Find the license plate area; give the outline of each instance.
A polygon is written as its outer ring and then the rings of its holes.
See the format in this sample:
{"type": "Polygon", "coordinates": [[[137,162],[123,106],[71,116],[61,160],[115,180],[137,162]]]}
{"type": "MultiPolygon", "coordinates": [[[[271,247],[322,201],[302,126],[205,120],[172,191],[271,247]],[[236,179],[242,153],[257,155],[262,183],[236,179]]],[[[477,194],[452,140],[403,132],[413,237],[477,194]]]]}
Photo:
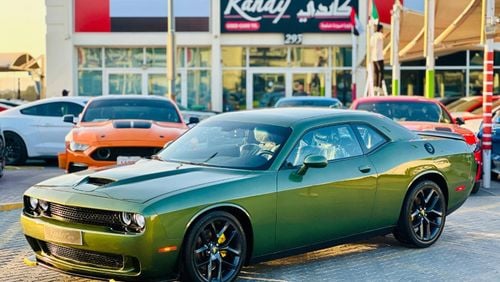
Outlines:
{"type": "Polygon", "coordinates": [[[72,230],[49,226],[44,226],[44,237],[46,241],[49,241],[59,243],[75,245],[83,245],[82,234],[81,230],[72,230]]]}
{"type": "Polygon", "coordinates": [[[118,156],[117,159],[117,165],[129,165],[133,164],[139,160],[140,160],[141,157],[137,156],[118,156]]]}

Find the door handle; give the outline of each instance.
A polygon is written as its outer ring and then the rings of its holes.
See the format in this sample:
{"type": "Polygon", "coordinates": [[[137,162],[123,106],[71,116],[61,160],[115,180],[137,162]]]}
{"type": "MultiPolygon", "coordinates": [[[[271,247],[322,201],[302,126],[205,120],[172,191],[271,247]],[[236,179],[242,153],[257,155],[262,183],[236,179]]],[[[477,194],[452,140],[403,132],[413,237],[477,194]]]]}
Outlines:
{"type": "Polygon", "coordinates": [[[367,166],[362,166],[358,167],[359,171],[363,173],[367,173],[370,172],[371,168],[370,166],[366,165],[367,166]]]}

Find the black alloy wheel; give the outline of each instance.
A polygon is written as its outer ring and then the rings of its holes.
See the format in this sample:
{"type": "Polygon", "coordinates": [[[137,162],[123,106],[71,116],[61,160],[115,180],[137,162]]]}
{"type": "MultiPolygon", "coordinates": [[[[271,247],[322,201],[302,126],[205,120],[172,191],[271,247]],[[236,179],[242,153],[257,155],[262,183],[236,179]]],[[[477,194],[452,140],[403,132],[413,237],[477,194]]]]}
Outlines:
{"type": "Polygon", "coordinates": [[[235,217],[226,212],[217,211],[208,214],[204,216],[194,224],[187,236],[183,252],[183,275],[186,280],[193,281],[233,281],[237,276],[243,264],[246,253],[246,239],[244,231],[241,225],[235,217]]]}
{"type": "Polygon", "coordinates": [[[414,186],[407,195],[405,199],[398,224],[394,231],[394,235],[396,239],[405,244],[420,248],[428,247],[435,243],[440,236],[444,228],[446,217],[446,203],[444,195],[438,185],[431,181],[422,181],[414,186]]]}
{"type": "Polygon", "coordinates": [[[27,154],[26,147],[24,142],[20,136],[14,133],[10,132],[5,132],[5,153],[6,165],[21,165],[25,163],[27,158],[27,154]]]}

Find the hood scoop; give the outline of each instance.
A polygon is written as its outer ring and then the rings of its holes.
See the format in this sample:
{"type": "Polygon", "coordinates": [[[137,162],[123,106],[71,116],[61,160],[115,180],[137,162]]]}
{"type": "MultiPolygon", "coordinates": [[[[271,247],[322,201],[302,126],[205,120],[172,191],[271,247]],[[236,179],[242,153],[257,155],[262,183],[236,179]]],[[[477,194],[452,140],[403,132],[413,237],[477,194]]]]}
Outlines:
{"type": "Polygon", "coordinates": [[[146,129],[150,129],[152,125],[152,122],[150,121],[136,120],[116,120],[118,121],[113,121],[113,127],[118,129],[131,128],[146,129]]]}
{"type": "Polygon", "coordinates": [[[435,127],[435,130],[440,131],[452,132],[452,130],[450,128],[446,127],[435,127]]]}
{"type": "Polygon", "coordinates": [[[89,184],[97,186],[103,186],[112,183],[116,182],[116,180],[106,178],[94,177],[88,177],[87,180],[87,184],[89,184]]]}

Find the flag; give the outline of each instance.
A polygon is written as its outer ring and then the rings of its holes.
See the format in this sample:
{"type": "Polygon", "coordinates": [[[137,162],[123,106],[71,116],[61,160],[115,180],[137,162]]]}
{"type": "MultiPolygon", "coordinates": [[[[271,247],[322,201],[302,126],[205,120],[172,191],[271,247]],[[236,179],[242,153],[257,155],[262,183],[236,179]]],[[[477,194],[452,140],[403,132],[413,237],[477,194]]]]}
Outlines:
{"type": "Polygon", "coordinates": [[[376,24],[380,23],[379,22],[379,16],[378,12],[377,7],[374,0],[372,0],[371,15],[371,20],[376,24]]]}
{"type": "Polygon", "coordinates": [[[350,20],[352,26],[352,30],[354,34],[355,35],[357,36],[364,31],[355,10],[354,7],[351,7],[350,20]]]}

